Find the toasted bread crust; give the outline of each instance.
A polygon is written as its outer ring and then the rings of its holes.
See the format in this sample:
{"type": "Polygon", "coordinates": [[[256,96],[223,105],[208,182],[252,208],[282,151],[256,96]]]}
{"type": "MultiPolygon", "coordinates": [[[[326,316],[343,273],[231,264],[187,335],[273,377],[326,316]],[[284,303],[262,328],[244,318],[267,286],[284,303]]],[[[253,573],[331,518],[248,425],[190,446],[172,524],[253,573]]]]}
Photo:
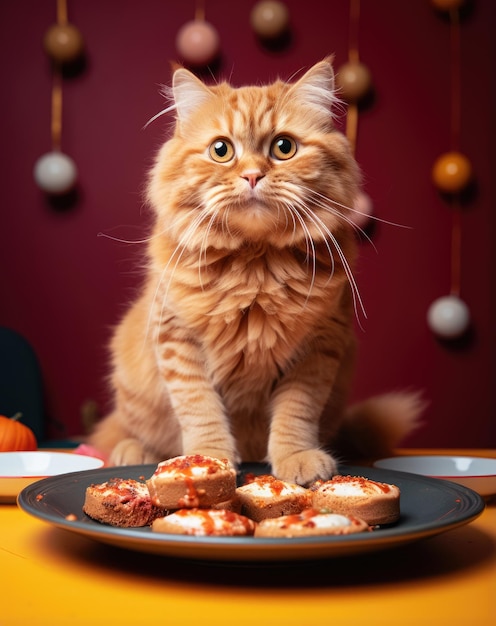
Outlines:
{"type": "Polygon", "coordinates": [[[246,517],[225,509],[205,509],[193,508],[191,509],[181,509],[165,517],[156,519],[152,525],[152,530],[156,532],[200,536],[245,536],[254,535],[256,523],[246,517]]]}
{"type": "Polygon", "coordinates": [[[296,514],[311,506],[312,496],[310,491],[298,485],[279,480],[270,475],[255,476],[252,481],[247,484],[237,488],[236,495],[241,503],[241,513],[258,522],[264,519],[287,515],[296,514]]]}
{"type": "Polygon", "coordinates": [[[370,526],[395,523],[399,518],[400,512],[400,491],[397,486],[390,484],[377,482],[363,477],[338,475],[327,481],[321,483],[312,490],[313,495],[312,499],[313,507],[317,509],[325,509],[345,515],[355,515],[365,520],[370,526]]]}
{"type": "Polygon", "coordinates": [[[324,513],[315,509],[309,508],[297,514],[265,519],[256,526],[255,537],[282,537],[289,538],[294,537],[347,535],[364,532],[371,529],[365,521],[354,516],[348,516],[332,513],[324,513]]]}
{"type": "Polygon", "coordinates": [[[167,512],[164,508],[156,506],[152,503],[146,484],[135,480],[115,478],[103,483],[87,486],[83,507],[83,511],[91,518],[102,523],[120,527],[143,527],[151,524],[155,518],[165,515],[167,512]]]}
{"type": "Polygon", "coordinates": [[[219,503],[231,500],[235,496],[236,486],[236,472],[228,462],[202,455],[183,455],[159,463],[156,470],[147,483],[152,501],[155,505],[170,509],[209,507],[219,503]]]}

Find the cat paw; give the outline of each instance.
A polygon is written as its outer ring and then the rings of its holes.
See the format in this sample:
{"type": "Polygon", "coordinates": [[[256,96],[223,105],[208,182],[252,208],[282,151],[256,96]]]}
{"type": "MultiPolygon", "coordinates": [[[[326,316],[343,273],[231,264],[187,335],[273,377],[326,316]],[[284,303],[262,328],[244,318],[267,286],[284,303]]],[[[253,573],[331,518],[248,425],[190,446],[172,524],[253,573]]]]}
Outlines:
{"type": "Polygon", "coordinates": [[[333,457],[319,449],[310,449],[297,452],[278,460],[274,460],[271,462],[273,474],[281,480],[306,486],[319,479],[323,480],[327,480],[333,476],[337,469],[337,464],[333,457]]]}
{"type": "Polygon", "coordinates": [[[130,438],[121,441],[115,446],[111,453],[108,464],[117,466],[122,465],[129,465],[153,463],[157,461],[156,457],[145,449],[142,443],[136,439],[130,438]]]}

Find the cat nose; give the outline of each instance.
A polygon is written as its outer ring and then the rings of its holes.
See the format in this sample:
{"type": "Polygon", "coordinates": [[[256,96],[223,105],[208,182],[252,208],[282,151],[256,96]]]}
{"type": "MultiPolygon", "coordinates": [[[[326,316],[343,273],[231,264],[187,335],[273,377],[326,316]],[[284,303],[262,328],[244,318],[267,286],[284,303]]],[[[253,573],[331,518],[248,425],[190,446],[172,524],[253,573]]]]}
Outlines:
{"type": "Polygon", "coordinates": [[[261,171],[257,169],[251,170],[246,170],[241,173],[241,177],[248,181],[249,185],[253,189],[257,184],[264,176],[261,171]]]}

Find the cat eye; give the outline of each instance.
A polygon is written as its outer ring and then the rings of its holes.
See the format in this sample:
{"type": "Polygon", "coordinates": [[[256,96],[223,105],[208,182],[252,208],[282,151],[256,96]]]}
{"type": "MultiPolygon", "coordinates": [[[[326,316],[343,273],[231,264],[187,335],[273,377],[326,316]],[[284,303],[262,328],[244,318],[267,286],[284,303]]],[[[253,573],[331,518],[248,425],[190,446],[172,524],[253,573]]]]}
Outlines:
{"type": "Polygon", "coordinates": [[[271,146],[271,156],[278,160],[287,160],[293,157],[297,150],[297,144],[295,140],[291,137],[287,136],[281,136],[276,138],[273,142],[271,146]]]}
{"type": "Polygon", "coordinates": [[[209,154],[211,158],[215,161],[219,163],[225,163],[230,161],[234,156],[235,151],[233,146],[229,140],[223,139],[217,139],[210,145],[209,150],[209,154]]]}

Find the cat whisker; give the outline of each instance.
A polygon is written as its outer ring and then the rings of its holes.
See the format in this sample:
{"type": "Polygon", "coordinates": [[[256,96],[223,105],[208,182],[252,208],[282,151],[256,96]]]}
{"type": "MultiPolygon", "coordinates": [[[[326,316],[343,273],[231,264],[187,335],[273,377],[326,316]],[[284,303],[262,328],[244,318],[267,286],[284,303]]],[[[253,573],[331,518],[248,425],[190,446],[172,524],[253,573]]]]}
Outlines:
{"type": "Polygon", "coordinates": [[[159,118],[168,113],[176,109],[176,105],[175,103],[171,105],[162,110],[150,118],[143,127],[142,130],[146,130],[149,125],[150,125],[159,118]]]}
{"type": "MultiPolygon", "coordinates": [[[[307,206],[300,205],[300,208],[316,227],[323,238],[330,256],[331,262],[334,264],[334,258],[332,252],[329,241],[332,243],[340,259],[348,281],[350,285],[352,294],[355,316],[360,327],[363,331],[363,327],[360,320],[360,311],[366,320],[367,314],[358,287],[349,263],[336,238],[327,226],[318,215],[307,206]]],[[[333,266],[332,274],[334,271],[334,265],[333,266]]]]}
{"type": "Polygon", "coordinates": [[[288,203],[286,205],[293,217],[294,229],[296,229],[296,220],[298,221],[305,236],[306,250],[306,262],[308,266],[310,259],[312,264],[312,270],[311,279],[304,306],[304,308],[307,304],[315,283],[316,271],[316,254],[315,245],[307,226],[304,220],[297,209],[292,204],[288,203]]]}
{"type": "Polygon", "coordinates": [[[361,329],[364,330],[360,320],[359,312],[361,312],[366,320],[367,316],[364,304],[357,284],[350,265],[336,238],[324,223],[323,227],[329,238],[333,244],[339,256],[351,288],[352,295],[355,314],[356,319],[361,329]]]}
{"type": "MultiPolygon", "coordinates": [[[[173,278],[180,261],[188,246],[188,244],[197,231],[198,226],[204,221],[207,216],[206,212],[202,210],[188,226],[186,230],[181,236],[174,250],[170,256],[168,261],[162,270],[152,299],[146,328],[145,337],[148,335],[157,302],[163,283],[165,277],[169,271],[172,263],[174,262],[164,293],[161,300],[160,313],[160,325],[163,319],[163,314],[169,291],[173,278]]],[[[184,221],[191,220],[190,216],[185,216],[184,221]]]]}
{"type": "MultiPolygon", "coordinates": [[[[365,214],[364,212],[349,206],[340,203],[334,200],[329,199],[330,202],[335,205],[345,209],[348,211],[358,214],[362,216],[366,216],[367,218],[387,225],[405,229],[412,229],[412,226],[407,225],[383,219],[378,217],[379,216],[365,214]]],[[[364,234],[361,228],[360,231],[364,234]]]]}
{"type": "Polygon", "coordinates": [[[207,263],[207,252],[208,246],[207,242],[214,222],[216,218],[216,212],[213,212],[204,231],[201,243],[199,255],[198,269],[199,283],[202,290],[204,289],[203,281],[202,276],[202,267],[206,267],[207,263]]]}
{"type": "Polygon", "coordinates": [[[114,236],[100,231],[97,233],[97,237],[105,238],[118,243],[131,244],[143,244],[148,243],[159,235],[150,235],[150,236],[135,240],[126,239],[114,236]]]}
{"type": "MultiPolygon", "coordinates": [[[[342,220],[351,226],[355,232],[359,234],[370,243],[377,253],[377,248],[368,234],[349,217],[345,214],[341,210],[337,209],[335,205],[347,210],[354,210],[346,205],[337,202],[310,188],[303,186],[300,187],[308,192],[313,196],[313,200],[319,207],[332,213],[333,215],[342,220]]],[[[361,214],[363,213],[359,211],[354,211],[361,214]]]]}

